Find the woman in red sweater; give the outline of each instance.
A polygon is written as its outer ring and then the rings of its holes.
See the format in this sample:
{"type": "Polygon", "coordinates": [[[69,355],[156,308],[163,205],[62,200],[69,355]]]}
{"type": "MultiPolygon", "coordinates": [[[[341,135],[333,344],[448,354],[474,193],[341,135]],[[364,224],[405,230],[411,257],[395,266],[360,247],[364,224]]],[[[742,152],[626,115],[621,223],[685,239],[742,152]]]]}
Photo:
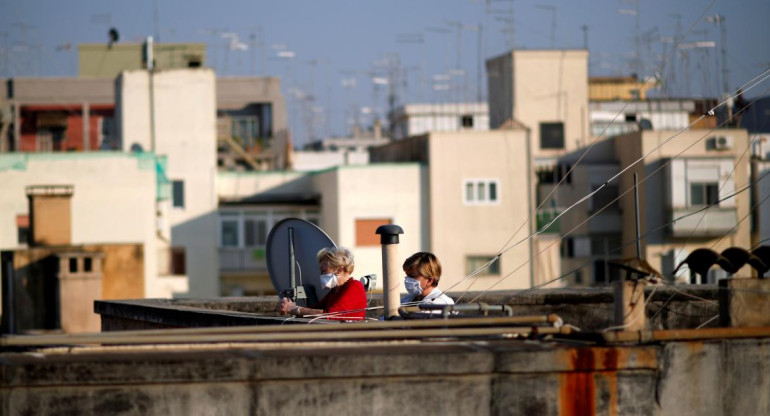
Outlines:
{"type": "Polygon", "coordinates": [[[347,248],[325,248],[319,251],[317,258],[321,275],[320,278],[323,286],[330,289],[329,293],[316,304],[309,307],[300,307],[285,297],[277,304],[277,310],[283,315],[289,314],[301,317],[307,317],[328,314],[324,319],[361,321],[365,318],[366,296],[363,284],[351,276],[354,268],[353,255],[347,248]]]}

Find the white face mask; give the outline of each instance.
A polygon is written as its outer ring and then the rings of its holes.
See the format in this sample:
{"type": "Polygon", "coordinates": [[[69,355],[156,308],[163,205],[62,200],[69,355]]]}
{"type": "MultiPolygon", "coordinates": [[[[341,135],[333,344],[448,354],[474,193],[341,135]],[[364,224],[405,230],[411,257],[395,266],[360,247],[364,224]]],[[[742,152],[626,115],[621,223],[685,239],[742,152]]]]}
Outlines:
{"type": "Polygon", "coordinates": [[[418,280],[414,279],[410,277],[406,276],[404,279],[405,286],[408,293],[414,296],[419,296],[423,291],[418,280]]]}
{"type": "Polygon", "coordinates": [[[320,276],[321,282],[324,288],[331,289],[337,286],[338,286],[339,281],[338,280],[338,276],[332,273],[327,273],[329,274],[324,274],[320,276]]]}

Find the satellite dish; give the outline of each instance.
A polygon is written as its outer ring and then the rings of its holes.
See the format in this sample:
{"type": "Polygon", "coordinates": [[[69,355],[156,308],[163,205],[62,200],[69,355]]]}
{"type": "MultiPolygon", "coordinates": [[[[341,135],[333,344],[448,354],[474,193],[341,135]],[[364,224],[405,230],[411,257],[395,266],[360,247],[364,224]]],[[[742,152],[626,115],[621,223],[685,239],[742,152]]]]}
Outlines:
{"type": "Polygon", "coordinates": [[[143,148],[141,144],[137,143],[133,143],[130,147],[130,151],[133,153],[143,153],[143,148]]]}
{"type": "Polygon", "coordinates": [[[274,287],[281,297],[287,297],[295,301],[298,305],[305,306],[315,303],[327,293],[328,289],[323,288],[320,281],[317,254],[324,247],[337,247],[324,231],[312,223],[298,218],[287,218],[277,223],[271,230],[267,238],[266,247],[266,259],[269,276],[274,287]]]}
{"type": "Polygon", "coordinates": [[[109,44],[117,43],[119,39],[119,34],[116,28],[115,29],[114,27],[109,30],[108,34],[109,40],[109,44]]]}

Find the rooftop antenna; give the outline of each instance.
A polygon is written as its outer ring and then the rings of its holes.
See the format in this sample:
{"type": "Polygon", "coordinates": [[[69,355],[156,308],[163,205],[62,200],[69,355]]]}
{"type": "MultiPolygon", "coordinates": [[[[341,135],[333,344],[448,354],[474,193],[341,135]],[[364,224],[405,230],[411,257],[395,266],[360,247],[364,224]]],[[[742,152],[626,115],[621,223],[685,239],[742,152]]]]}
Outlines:
{"type": "MultiPolygon", "coordinates": [[[[681,22],[682,18],[681,14],[669,14],[668,16],[676,20],[675,29],[675,34],[672,40],[672,46],[670,67],[669,71],[670,75],[666,77],[668,81],[664,87],[667,96],[674,92],[677,81],[679,77],[677,75],[677,62],[675,57],[683,58],[681,51],[678,50],[678,45],[682,40],[682,27],[681,22]]],[[[681,71],[682,65],[682,61],[678,63],[678,65],[681,71]]]]}
{"type": "Polygon", "coordinates": [[[581,26],[581,30],[583,31],[583,48],[586,50],[588,50],[588,35],[589,27],[585,24],[581,26]]]}
{"type": "Polygon", "coordinates": [[[22,21],[13,23],[12,26],[19,28],[20,38],[19,36],[20,41],[11,48],[12,52],[20,52],[23,58],[18,60],[22,63],[17,69],[16,74],[33,75],[40,75],[40,71],[42,66],[42,57],[39,55],[43,47],[39,44],[28,44],[27,41],[31,38],[37,38],[35,27],[22,21]],[[32,53],[34,49],[38,50],[37,66],[33,61],[32,53]],[[27,30],[31,29],[32,36],[28,35],[27,30]]]}
{"type": "Polygon", "coordinates": [[[717,14],[713,16],[705,17],[706,21],[713,23],[719,27],[721,34],[720,46],[721,52],[721,68],[722,70],[723,92],[726,96],[730,94],[729,87],[729,73],[727,63],[727,38],[726,17],[722,15],[717,14]]]}
{"type": "MultiPolygon", "coordinates": [[[[448,37],[448,40],[446,45],[445,60],[445,73],[450,73],[450,56],[451,42],[451,38],[448,37]]],[[[439,34],[451,35],[452,31],[450,29],[439,27],[430,27],[426,28],[427,33],[428,32],[441,33],[439,34]]]]}
{"type": "Polygon", "coordinates": [[[487,0],[486,3],[487,7],[486,9],[487,15],[496,15],[495,20],[503,22],[504,26],[501,31],[504,33],[505,37],[507,50],[511,50],[515,49],[515,38],[514,15],[514,10],[513,6],[514,0],[487,0]],[[508,2],[508,9],[491,9],[491,4],[494,2],[508,2]]]}
{"type": "Polygon", "coordinates": [[[551,21],[550,42],[550,47],[554,50],[555,46],[556,20],[557,6],[540,4],[535,7],[542,10],[551,11],[551,21]]]}
{"type": "MultiPolygon", "coordinates": [[[[396,42],[400,44],[421,44],[423,50],[421,54],[422,60],[421,65],[418,67],[421,69],[419,75],[419,86],[417,100],[421,101],[423,96],[426,82],[424,72],[421,70],[427,67],[425,62],[427,53],[425,53],[425,38],[423,33],[404,33],[397,35],[396,42]]],[[[404,81],[405,85],[404,89],[405,89],[404,93],[408,98],[408,91],[406,85],[407,80],[405,77],[404,81]]]]}
{"type": "Polygon", "coordinates": [[[634,37],[635,55],[633,64],[631,65],[635,72],[638,80],[642,78],[642,69],[640,39],[639,5],[638,0],[624,0],[624,4],[632,4],[636,7],[633,9],[619,9],[617,13],[624,15],[635,16],[635,31],[634,37]]]}
{"type": "Polygon", "coordinates": [[[118,42],[119,38],[119,34],[116,28],[112,28],[111,27],[108,33],[108,48],[111,48],[113,44],[118,42]]]}
{"type": "Polygon", "coordinates": [[[153,0],[153,19],[154,23],[155,41],[160,44],[160,38],[159,33],[160,35],[159,24],[159,16],[157,0],[153,0]]]}
{"type": "Polygon", "coordinates": [[[262,26],[251,27],[252,30],[249,36],[249,46],[251,51],[250,56],[250,71],[252,75],[259,75],[266,76],[264,49],[264,31],[262,26]],[[260,62],[260,70],[259,74],[255,74],[255,50],[258,46],[260,54],[259,58],[260,62]]]}

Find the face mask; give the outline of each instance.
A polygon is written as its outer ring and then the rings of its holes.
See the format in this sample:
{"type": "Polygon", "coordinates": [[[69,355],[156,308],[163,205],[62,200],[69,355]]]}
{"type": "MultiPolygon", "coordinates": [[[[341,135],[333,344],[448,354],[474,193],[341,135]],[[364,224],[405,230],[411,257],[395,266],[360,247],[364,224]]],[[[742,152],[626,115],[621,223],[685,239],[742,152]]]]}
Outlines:
{"type": "Polygon", "coordinates": [[[403,279],[408,293],[414,296],[417,296],[421,294],[423,290],[420,285],[419,281],[415,279],[411,278],[407,276],[403,279]]]}
{"type": "Polygon", "coordinates": [[[338,278],[335,274],[331,273],[329,273],[320,276],[321,282],[323,287],[330,289],[336,287],[338,284],[338,278]]]}

